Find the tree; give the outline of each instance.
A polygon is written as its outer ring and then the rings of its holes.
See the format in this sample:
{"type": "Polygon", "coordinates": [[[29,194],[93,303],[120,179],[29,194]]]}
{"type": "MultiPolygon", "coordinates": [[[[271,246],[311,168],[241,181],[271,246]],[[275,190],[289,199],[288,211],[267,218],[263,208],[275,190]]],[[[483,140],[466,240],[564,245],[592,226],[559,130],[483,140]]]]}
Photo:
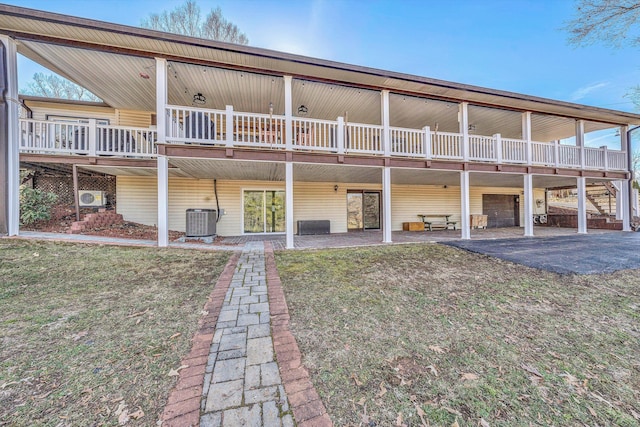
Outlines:
{"type": "Polygon", "coordinates": [[[173,10],[150,14],[148,19],[143,20],[141,26],[147,28],[167,32],[245,45],[249,43],[246,35],[240,31],[236,25],[226,20],[223,16],[220,8],[212,9],[203,21],[200,8],[194,0],[188,0],[182,5],[177,7],[173,10]]]}
{"type": "Polygon", "coordinates": [[[70,99],[88,101],[102,101],[97,96],[80,86],[72,82],[57,75],[41,73],[34,73],[33,80],[28,85],[27,89],[22,92],[25,94],[53,98],[70,99]]]}

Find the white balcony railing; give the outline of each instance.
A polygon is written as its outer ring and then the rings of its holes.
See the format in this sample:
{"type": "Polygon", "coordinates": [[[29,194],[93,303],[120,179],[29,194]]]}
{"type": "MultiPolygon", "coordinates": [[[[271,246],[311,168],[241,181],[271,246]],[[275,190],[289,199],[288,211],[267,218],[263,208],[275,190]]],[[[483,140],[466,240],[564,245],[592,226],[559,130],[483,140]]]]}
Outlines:
{"type": "MultiPolygon", "coordinates": [[[[189,143],[235,147],[248,147],[356,154],[384,155],[429,159],[462,160],[466,151],[468,160],[477,162],[550,166],[554,167],[625,171],[627,167],[627,157],[624,151],[566,145],[555,142],[540,142],[494,136],[468,135],[466,148],[462,133],[432,131],[427,127],[420,129],[389,127],[389,143],[385,142],[384,126],[358,123],[346,123],[341,117],[334,121],[294,117],[287,121],[286,116],[236,112],[230,105],[224,110],[216,110],[167,105],[165,115],[166,123],[165,134],[167,143],[189,143]]],[[[20,152],[70,155],[77,154],[94,156],[115,155],[130,157],[144,157],[155,156],[158,136],[155,130],[144,128],[98,125],[94,119],[87,123],[67,123],[27,119],[20,119],[20,152]]]]}

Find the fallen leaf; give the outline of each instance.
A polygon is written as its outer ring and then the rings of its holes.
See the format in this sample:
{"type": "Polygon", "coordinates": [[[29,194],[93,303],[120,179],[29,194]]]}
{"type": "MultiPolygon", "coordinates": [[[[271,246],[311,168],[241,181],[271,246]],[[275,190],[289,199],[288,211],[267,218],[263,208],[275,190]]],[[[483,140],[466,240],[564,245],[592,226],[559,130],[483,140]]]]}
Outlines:
{"type": "Polygon", "coordinates": [[[201,313],[202,316],[206,316],[210,313],[206,310],[202,310],[201,313]]]}
{"type": "Polygon", "coordinates": [[[387,389],[385,388],[383,383],[380,383],[379,387],[380,389],[379,393],[376,394],[376,398],[377,397],[381,398],[382,397],[387,393],[387,389]]]}
{"type": "Polygon", "coordinates": [[[176,333],[170,336],[169,339],[173,339],[178,337],[182,334],[179,332],[177,333],[176,333]]]}
{"type": "Polygon", "coordinates": [[[144,417],[145,413],[139,408],[138,410],[130,414],[129,416],[134,419],[137,420],[143,417],[144,417]]]}
{"type": "Polygon", "coordinates": [[[135,324],[138,325],[140,322],[141,324],[142,318],[139,318],[137,319],[135,324]]]}
{"type": "Polygon", "coordinates": [[[639,414],[632,409],[631,412],[632,415],[635,419],[640,420],[640,414],[639,414]]]}
{"type": "Polygon", "coordinates": [[[480,420],[480,426],[483,427],[490,427],[490,424],[485,420],[481,417],[480,420]]]}
{"type": "Polygon", "coordinates": [[[451,426],[452,427],[460,427],[457,421],[457,418],[451,426]]]}
{"type": "Polygon", "coordinates": [[[33,254],[34,257],[39,257],[39,253],[36,252],[34,253],[33,254]]]}
{"type": "Polygon", "coordinates": [[[432,374],[437,377],[438,376],[438,372],[434,365],[430,365],[426,367],[428,368],[432,374]]]}
{"type": "Polygon", "coordinates": [[[141,316],[149,312],[150,310],[148,307],[147,309],[141,312],[137,312],[127,316],[127,318],[132,318],[141,316]]]}
{"type": "Polygon", "coordinates": [[[523,363],[524,364],[521,364],[522,369],[523,369],[528,372],[542,378],[542,374],[534,367],[523,363]]]}
{"type": "Polygon", "coordinates": [[[355,374],[352,373],[350,377],[350,378],[354,380],[355,384],[360,387],[361,386],[364,384],[360,381],[358,379],[355,374]]]}
{"type": "Polygon", "coordinates": [[[587,407],[589,411],[592,416],[597,418],[597,412],[596,414],[595,410],[588,406],[589,407],[587,407]]]}
{"type": "Polygon", "coordinates": [[[473,373],[466,373],[462,374],[462,380],[469,380],[467,381],[477,380],[479,376],[473,373]]]}
{"type": "Polygon", "coordinates": [[[84,337],[88,335],[88,331],[80,331],[72,336],[73,340],[76,341],[77,341],[84,337]]]}
{"type": "MultiPolygon", "coordinates": [[[[450,408],[446,406],[442,406],[442,408],[446,410],[448,412],[455,415],[462,416],[462,414],[458,411],[454,409],[450,408]]],[[[457,423],[457,420],[456,421],[457,423]]]]}
{"type": "Polygon", "coordinates": [[[5,383],[1,386],[0,387],[2,389],[4,389],[9,386],[14,384],[18,384],[20,382],[14,381],[10,381],[12,382],[5,383]]]}
{"type": "Polygon", "coordinates": [[[394,424],[398,427],[401,427],[403,424],[403,418],[402,413],[398,413],[396,420],[396,424],[394,424]]]}
{"type": "Polygon", "coordinates": [[[442,354],[446,352],[439,346],[437,346],[433,345],[435,346],[429,346],[428,348],[432,351],[436,353],[442,354]]]}
{"type": "Polygon", "coordinates": [[[168,376],[179,376],[179,371],[181,370],[189,367],[189,365],[181,365],[181,366],[174,370],[175,369],[170,369],[168,376]]]}
{"type": "Polygon", "coordinates": [[[366,398],[364,397],[362,397],[357,403],[358,405],[363,406],[364,406],[365,402],[366,402],[366,398]]]}
{"type": "Polygon", "coordinates": [[[130,419],[127,408],[127,404],[123,401],[121,401],[118,406],[114,414],[118,417],[118,421],[119,425],[124,425],[129,422],[130,419]]]}

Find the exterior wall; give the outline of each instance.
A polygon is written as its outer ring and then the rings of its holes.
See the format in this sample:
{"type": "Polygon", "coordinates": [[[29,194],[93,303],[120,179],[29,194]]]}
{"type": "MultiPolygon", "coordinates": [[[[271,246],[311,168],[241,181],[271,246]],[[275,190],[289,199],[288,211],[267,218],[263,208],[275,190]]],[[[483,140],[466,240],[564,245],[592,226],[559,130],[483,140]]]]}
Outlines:
{"type": "MultiPolygon", "coordinates": [[[[381,184],[295,182],[294,187],[294,231],[297,232],[297,220],[330,220],[331,233],[347,232],[347,190],[381,190],[381,184]],[[333,188],[338,184],[338,192],[333,188]]],[[[440,214],[451,214],[453,220],[460,222],[460,187],[425,185],[394,185],[392,189],[392,230],[397,231],[402,230],[402,222],[419,221],[417,214],[423,213],[440,214]]],[[[117,178],[118,210],[126,220],[152,225],[157,225],[157,181],[155,177],[131,177],[121,176],[117,178]]],[[[169,181],[169,230],[185,231],[185,210],[191,208],[205,208],[216,209],[213,181],[171,177],[169,181]]],[[[217,185],[220,208],[226,211],[217,225],[218,235],[229,236],[242,234],[242,190],[284,189],[284,182],[246,181],[218,181],[217,185]]],[[[522,196],[522,190],[517,188],[471,187],[470,192],[471,214],[482,214],[482,194],[509,194],[522,196]]],[[[544,190],[534,189],[534,199],[544,198],[544,190]]],[[[520,202],[520,222],[523,226],[524,201],[520,202]]],[[[544,213],[544,207],[536,209],[536,213],[544,213]]]]}
{"type": "Polygon", "coordinates": [[[151,124],[151,117],[152,113],[143,111],[127,110],[116,110],[116,125],[121,126],[136,127],[149,128],[151,124]]]}
{"type": "Polygon", "coordinates": [[[113,108],[105,107],[81,105],[66,104],[50,102],[31,101],[27,101],[26,104],[33,112],[33,119],[38,120],[47,120],[47,115],[76,117],[102,119],[108,119],[110,124],[116,124],[116,112],[113,108]]]}

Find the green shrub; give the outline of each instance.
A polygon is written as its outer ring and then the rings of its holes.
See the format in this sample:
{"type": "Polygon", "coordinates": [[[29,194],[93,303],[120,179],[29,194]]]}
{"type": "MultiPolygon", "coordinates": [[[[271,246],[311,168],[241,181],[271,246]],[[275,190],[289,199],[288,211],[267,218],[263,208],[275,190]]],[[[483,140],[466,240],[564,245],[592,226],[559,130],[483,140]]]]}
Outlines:
{"type": "Polygon", "coordinates": [[[20,190],[20,220],[21,224],[26,225],[42,220],[49,220],[51,217],[51,209],[58,198],[56,194],[23,186],[20,190]]]}

